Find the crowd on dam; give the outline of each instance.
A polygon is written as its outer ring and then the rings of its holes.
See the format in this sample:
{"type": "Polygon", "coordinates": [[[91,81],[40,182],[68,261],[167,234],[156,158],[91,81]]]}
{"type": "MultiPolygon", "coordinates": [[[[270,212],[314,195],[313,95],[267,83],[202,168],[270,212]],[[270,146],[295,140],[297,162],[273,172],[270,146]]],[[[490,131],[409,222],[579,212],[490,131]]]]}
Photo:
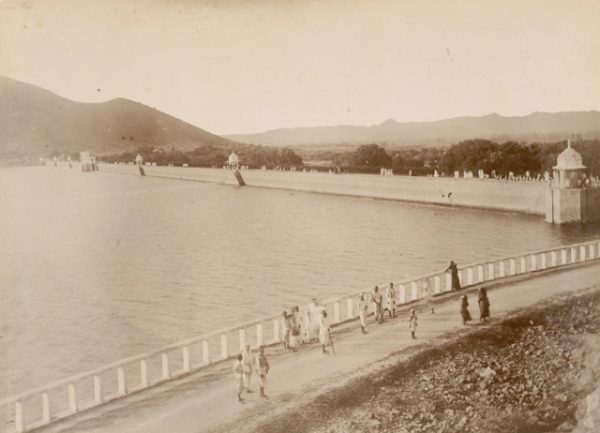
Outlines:
{"type": "MultiPolygon", "coordinates": [[[[282,312],[280,322],[284,350],[294,352],[298,350],[300,345],[312,344],[318,341],[323,354],[335,354],[335,348],[332,336],[326,308],[314,298],[301,314],[300,307],[296,306],[282,312]]],[[[250,345],[246,345],[244,350],[234,358],[233,368],[238,402],[244,402],[243,393],[253,393],[251,388],[252,376],[256,374],[260,398],[268,398],[265,392],[270,365],[264,351],[264,346],[260,345],[255,354],[250,345]]],[[[363,293],[358,296],[357,308],[360,329],[363,334],[367,334],[367,329],[369,313],[369,305],[372,304],[372,311],[375,324],[384,324],[386,313],[389,319],[396,319],[397,292],[392,281],[383,292],[377,285],[368,293],[363,293]]],[[[480,322],[487,322],[490,317],[490,304],[486,288],[482,287],[478,289],[477,301],[480,313],[480,322]]],[[[469,310],[469,302],[466,294],[460,297],[460,317],[464,326],[473,320],[469,310]]],[[[462,290],[456,263],[452,260],[446,271],[451,273],[452,291],[462,290]]],[[[418,317],[415,308],[410,308],[408,320],[408,328],[412,339],[417,339],[416,335],[418,324],[418,317]]],[[[435,314],[435,309],[431,306],[429,314],[435,314]]]]}

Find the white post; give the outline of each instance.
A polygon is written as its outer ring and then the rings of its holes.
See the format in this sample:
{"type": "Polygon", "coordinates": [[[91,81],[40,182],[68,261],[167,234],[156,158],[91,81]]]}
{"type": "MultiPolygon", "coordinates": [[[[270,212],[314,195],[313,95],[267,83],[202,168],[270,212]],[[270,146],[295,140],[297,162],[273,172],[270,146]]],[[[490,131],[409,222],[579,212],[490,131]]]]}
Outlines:
{"type": "Polygon", "coordinates": [[[452,289],[452,278],[450,273],[446,273],[445,276],[445,283],[444,290],[447,291],[451,291],[452,289]]]}
{"type": "Polygon", "coordinates": [[[464,282],[463,274],[465,270],[458,270],[458,277],[461,288],[462,287],[464,282]]]}
{"type": "Polygon", "coordinates": [[[185,346],[182,349],[183,367],[183,371],[185,372],[189,372],[191,368],[190,367],[190,352],[189,347],[185,346]]]}
{"type": "Polygon", "coordinates": [[[399,285],[399,303],[402,304],[406,303],[406,289],[404,285],[399,285]]]}
{"type": "Polygon", "coordinates": [[[511,276],[516,274],[516,260],[512,258],[510,260],[509,258],[509,262],[510,274],[511,276]]]}
{"type": "Polygon", "coordinates": [[[24,427],[24,423],[23,410],[22,404],[20,401],[16,401],[15,404],[15,429],[17,433],[21,433],[25,431],[24,427]]]}
{"type": "Polygon", "coordinates": [[[587,246],[584,245],[580,246],[580,261],[586,261],[586,247],[587,246]]]}
{"type": "Polygon", "coordinates": [[[478,268],[478,281],[476,282],[483,282],[484,280],[484,267],[483,265],[479,265],[478,268]]]}
{"type": "Polygon", "coordinates": [[[77,404],[76,399],[75,388],[73,384],[69,383],[68,386],[68,400],[69,408],[73,414],[77,411],[77,404]]]}
{"type": "Polygon", "coordinates": [[[494,280],[495,278],[495,264],[493,263],[489,263],[488,266],[488,271],[487,280],[494,280]]]}
{"type": "Polygon", "coordinates": [[[221,337],[220,342],[221,340],[221,357],[222,359],[226,359],[228,356],[228,344],[227,337],[224,333],[221,337]]]}
{"type": "Polygon", "coordinates": [[[413,300],[417,300],[418,298],[418,287],[417,282],[411,282],[411,299],[413,300]]]}
{"type": "Polygon", "coordinates": [[[595,248],[593,244],[590,244],[589,247],[589,257],[590,259],[594,259],[595,257],[595,248]]]}
{"type": "Polygon", "coordinates": [[[577,249],[574,247],[572,247],[571,250],[571,263],[575,263],[577,259],[577,249]]]}
{"type": "Polygon", "coordinates": [[[149,383],[148,371],[147,362],[146,360],[141,360],[140,363],[140,367],[141,385],[143,388],[148,387],[149,383]]]}
{"type": "Polygon", "coordinates": [[[99,405],[102,401],[102,390],[101,379],[99,375],[94,375],[93,377],[94,397],[94,402],[99,405]]]}
{"type": "Polygon", "coordinates": [[[435,276],[434,279],[434,293],[437,294],[441,293],[441,280],[440,276],[435,276]]]}
{"type": "Polygon", "coordinates": [[[256,333],[257,337],[256,340],[257,347],[260,346],[262,346],[264,341],[263,338],[263,328],[262,324],[257,324],[256,327],[256,333]]]}
{"type": "Polygon", "coordinates": [[[353,299],[352,298],[348,298],[347,301],[347,316],[349,319],[354,317],[353,299]]]}
{"type": "Polygon", "coordinates": [[[209,349],[209,345],[207,341],[205,339],[202,343],[202,349],[203,363],[207,366],[210,362],[209,349]]]}
{"type": "Polygon", "coordinates": [[[278,319],[274,319],[273,322],[273,328],[274,342],[279,342],[281,341],[280,334],[280,326],[279,321],[278,319]]]}
{"type": "Polygon", "coordinates": [[[550,254],[550,266],[553,267],[557,266],[558,262],[558,255],[556,251],[552,251],[550,254]]]}
{"type": "Polygon", "coordinates": [[[537,256],[534,254],[533,254],[529,257],[531,257],[531,269],[529,270],[533,271],[537,270],[537,256]]]}
{"type": "Polygon", "coordinates": [[[170,376],[169,361],[168,355],[167,353],[163,353],[161,354],[162,374],[162,378],[167,380],[170,376]]]}
{"type": "Polygon", "coordinates": [[[527,272],[527,268],[526,259],[523,255],[523,257],[520,257],[520,268],[519,273],[523,273],[527,272]]]}
{"type": "Polygon", "coordinates": [[[501,278],[505,277],[505,262],[506,261],[503,260],[499,261],[499,266],[498,277],[501,278]]]}
{"type": "Polygon", "coordinates": [[[561,264],[566,264],[567,262],[567,251],[566,249],[562,249],[561,252],[561,264]]]}
{"type": "Polygon", "coordinates": [[[125,374],[124,370],[122,366],[117,367],[118,388],[118,394],[121,396],[126,395],[126,381],[125,374]]]}
{"type": "Polygon", "coordinates": [[[338,323],[341,321],[340,302],[335,302],[334,305],[334,323],[338,323]]]}
{"type": "Polygon", "coordinates": [[[241,328],[243,329],[239,329],[239,341],[240,351],[244,351],[246,344],[246,333],[245,329],[241,328]]]}
{"type": "Polygon", "coordinates": [[[468,285],[472,285],[474,281],[474,274],[472,266],[467,269],[467,283],[468,285]]]}
{"type": "Polygon", "coordinates": [[[546,269],[547,267],[547,255],[544,251],[544,253],[541,253],[540,258],[540,269],[546,269]]]}
{"type": "Polygon", "coordinates": [[[42,395],[42,419],[44,423],[45,424],[49,423],[51,420],[49,397],[47,392],[43,392],[42,395]]]}

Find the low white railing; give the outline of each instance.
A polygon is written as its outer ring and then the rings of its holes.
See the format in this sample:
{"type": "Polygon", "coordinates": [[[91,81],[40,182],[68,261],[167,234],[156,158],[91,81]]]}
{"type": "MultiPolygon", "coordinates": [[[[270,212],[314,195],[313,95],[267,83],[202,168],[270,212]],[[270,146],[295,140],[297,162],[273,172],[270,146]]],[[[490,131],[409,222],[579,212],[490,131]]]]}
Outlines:
{"type": "MultiPolygon", "coordinates": [[[[171,379],[202,369],[212,364],[225,360],[238,353],[248,344],[254,346],[275,344],[282,341],[281,316],[273,316],[178,342],[154,352],[138,355],[7,398],[0,401],[7,431],[21,433],[50,423],[57,420],[171,379]]],[[[460,266],[459,271],[460,284],[466,287],[521,274],[600,259],[600,240],[587,242],[460,266]]],[[[452,290],[451,273],[444,271],[395,282],[398,306],[452,290]]],[[[320,304],[326,309],[333,325],[358,318],[358,296],[366,291],[361,291],[348,296],[325,300],[320,304]]]]}

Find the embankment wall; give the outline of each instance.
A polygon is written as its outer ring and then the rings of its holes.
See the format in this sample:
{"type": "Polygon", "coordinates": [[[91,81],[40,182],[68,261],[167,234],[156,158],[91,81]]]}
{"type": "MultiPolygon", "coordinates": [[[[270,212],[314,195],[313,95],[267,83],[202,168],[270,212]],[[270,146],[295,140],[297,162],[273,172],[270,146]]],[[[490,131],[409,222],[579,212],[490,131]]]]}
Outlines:
{"type": "MultiPolygon", "coordinates": [[[[550,186],[543,182],[523,182],[501,181],[489,179],[465,179],[354,174],[311,173],[263,170],[242,170],[241,172],[248,186],[260,187],[354,196],[458,206],[498,209],[544,215],[546,191],[550,186]]],[[[222,169],[145,166],[146,175],[238,185],[232,171],[222,169]]],[[[103,165],[100,170],[124,173],[137,174],[137,167],[130,165],[103,165]]]]}

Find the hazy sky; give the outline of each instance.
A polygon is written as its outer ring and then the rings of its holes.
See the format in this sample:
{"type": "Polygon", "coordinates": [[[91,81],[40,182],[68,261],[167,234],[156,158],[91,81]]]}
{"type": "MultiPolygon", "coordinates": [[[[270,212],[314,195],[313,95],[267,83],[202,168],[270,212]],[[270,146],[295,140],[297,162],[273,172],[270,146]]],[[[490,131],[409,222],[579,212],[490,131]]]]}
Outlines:
{"type": "Polygon", "coordinates": [[[223,1],[95,0],[0,0],[0,75],[39,85],[69,99],[94,102],[122,96],[149,105],[215,133],[253,132],[279,127],[379,123],[389,118],[404,121],[434,120],[453,116],[489,114],[520,115],[532,112],[600,109],[600,0],[395,1],[329,0],[310,1],[274,0],[223,1]]]}

